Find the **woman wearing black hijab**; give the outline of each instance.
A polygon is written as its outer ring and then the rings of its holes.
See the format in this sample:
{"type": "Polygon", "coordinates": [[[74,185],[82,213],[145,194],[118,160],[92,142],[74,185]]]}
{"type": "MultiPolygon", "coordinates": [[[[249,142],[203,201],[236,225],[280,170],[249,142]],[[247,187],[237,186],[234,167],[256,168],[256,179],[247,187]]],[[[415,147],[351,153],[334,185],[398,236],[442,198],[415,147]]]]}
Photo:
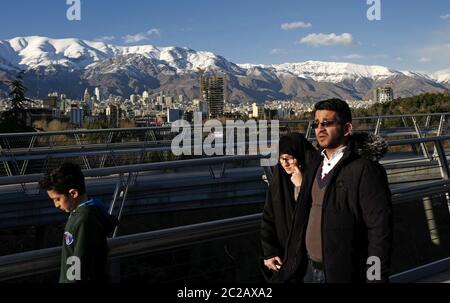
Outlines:
{"type": "Polygon", "coordinates": [[[288,238],[293,218],[294,212],[299,200],[299,195],[302,185],[307,181],[303,177],[308,166],[319,158],[320,154],[304,136],[299,133],[292,133],[282,137],[279,143],[279,155],[280,159],[274,170],[273,176],[267,192],[261,227],[261,245],[262,245],[264,265],[262,266],[264,276],[267,281],[274,281],[272,274],[278,272],[283,262],[286,242],[288,238]]]}

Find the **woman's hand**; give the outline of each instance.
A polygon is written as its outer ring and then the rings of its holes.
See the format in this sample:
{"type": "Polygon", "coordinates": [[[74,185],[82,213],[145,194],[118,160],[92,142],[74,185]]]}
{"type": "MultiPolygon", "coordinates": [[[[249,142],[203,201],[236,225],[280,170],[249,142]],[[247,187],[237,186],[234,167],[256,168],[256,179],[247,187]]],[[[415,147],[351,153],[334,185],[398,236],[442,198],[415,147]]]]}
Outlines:
{"type": "Polygon", "coordinates": [[[302,175],[300,170],[296,162],[295,164],[294,171],[291,177],[291,181],[296,187],[300,187],[302,182],[302,175]]]}
{"type": "Polygon", "coordinates": [[[280,268],[282,264],[282,263],[281,259],[277,256],[274,257],[266,260],[264,260],[264,265],[271,270],[277,272],[280,268]]]}

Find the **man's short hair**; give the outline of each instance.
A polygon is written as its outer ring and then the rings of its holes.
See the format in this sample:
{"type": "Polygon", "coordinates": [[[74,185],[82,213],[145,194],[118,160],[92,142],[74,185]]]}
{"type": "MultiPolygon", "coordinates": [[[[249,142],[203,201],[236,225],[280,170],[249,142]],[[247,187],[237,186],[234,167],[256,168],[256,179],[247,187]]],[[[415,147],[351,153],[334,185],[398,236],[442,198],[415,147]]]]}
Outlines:
{"type": "Polygon", "coordinates": [[[333,99],[329,99],[317,102],[314,106],[314,110],[313,112],[314,116],[317,110],[328,110],[336,112],[340,123],[344,124],[347,123],[351,123],[352,121],[352,116],[351,111],[347,103],[344,101],[340,99],[336,98],[331,98],[333,99]]]}
{"type": "Polygon", "coordinates": [[[76,189],[81,196],[86,192],[84,176],[79,165],[70,162],[66,162],[59,167],[46,174],[43,179],[39,182],[40,188],[48,191],[53,190],[61,194],[68,196],[70,189],[76,189]]]}

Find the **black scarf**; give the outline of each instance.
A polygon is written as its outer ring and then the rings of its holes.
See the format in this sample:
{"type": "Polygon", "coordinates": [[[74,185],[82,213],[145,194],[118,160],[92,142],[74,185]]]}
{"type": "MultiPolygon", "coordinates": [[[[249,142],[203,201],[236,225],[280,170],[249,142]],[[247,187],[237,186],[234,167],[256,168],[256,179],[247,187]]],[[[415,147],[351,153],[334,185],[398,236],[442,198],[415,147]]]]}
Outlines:
{"type": "MultiPolygon", "coordinates": [[[[270,186],[271,201],[273,202],[272,208],[277,209],[276,213],[282,216],[281,218],[275,218],[275,223],[280,243],[285,243],[288,237],[290,228],[292,223],[293,216],[296,205],[296,201],[294,201],[294,184],[290,181],[291,175],[287,174],[281,164],[279,163],[275,166],[270,186]]],[[[313,146],[301,133],[291,133],[290,134],[282,137],[279,143],[279,155],[284,154],[288,154],[296,158],[301,167],[301,171],[304,172],[308,166],[309,163],[313,163],[321,155],[313,146]]]]}

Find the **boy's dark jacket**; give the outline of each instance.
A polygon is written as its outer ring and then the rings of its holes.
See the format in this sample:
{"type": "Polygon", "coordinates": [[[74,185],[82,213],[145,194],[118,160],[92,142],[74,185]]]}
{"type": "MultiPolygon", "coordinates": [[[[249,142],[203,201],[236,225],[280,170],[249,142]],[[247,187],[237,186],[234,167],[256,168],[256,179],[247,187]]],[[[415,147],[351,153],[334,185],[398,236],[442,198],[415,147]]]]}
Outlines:
{"type": "Polygon", "coordinates": [[[109,282],[109,278],[107,262],[108,254],[107,236],[112,232],[117,222],[112,216],[108,214],[106,208],[99,200],[92,199],[80,205],[71,213],[65,227],[62,247],[61,268],[59,283],[87,282],[109,282]],[[73,256],[80,258],[81,272],[81,280],[77,281],[68,279],[67,271],[74,270],[71,267],[74,263],[67,264],[67,259],[73,256]]]}
{"type": "MultiPolygon", "coordinates": [[[[387,145],[381,138],[363,133],[357,133],[352,136],[343,157],[335,167],[330,185],[325,193],[322,216],[322,241],[326,280],[328,283],[339,282],[366,282],[367,260],[368,256],[378,256],[381,261],[381,282],[388,282],[392,244],[392,208],[391,195],[385,170],[378,162],[387,150],[387,145]]],[[[306,269],[308,261],[305,244],[305,236],[311,202],[311,188],[316,172],[320,165],[321,159],[313,164],[304,177],[301,193],[294,214],[282,266],[279,272],[272,277],[272,282],[302,282],[306,269]]]]}

